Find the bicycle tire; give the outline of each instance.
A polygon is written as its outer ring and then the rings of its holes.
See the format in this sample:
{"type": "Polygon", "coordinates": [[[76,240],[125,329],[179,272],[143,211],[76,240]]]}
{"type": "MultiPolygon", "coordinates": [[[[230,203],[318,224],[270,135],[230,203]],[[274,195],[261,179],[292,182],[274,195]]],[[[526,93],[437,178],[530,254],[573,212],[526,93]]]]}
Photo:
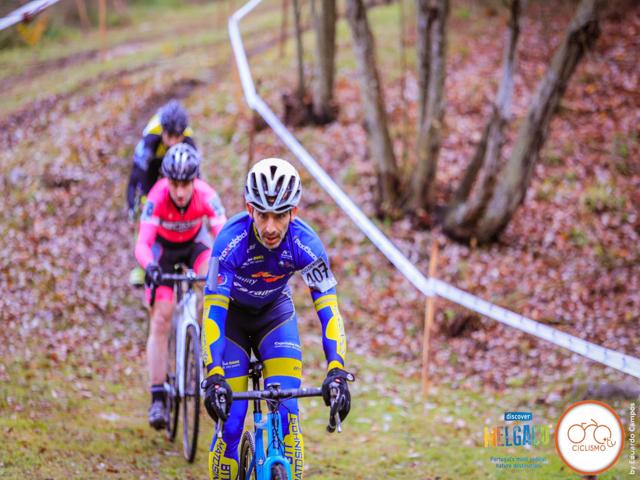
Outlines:
{"type": "Polygon", "coordinates": [[[604,425],[599,425],[594,429],[593,434],[593,438],[595,442],[601,445],[604,445],[606,441],[611,439],[612,435],[611,429],[608,426],[604,425]],[[599,430],[603,431],[600,429],[606,429],[609,433],[603,437],[602,436],[602,441],[598,440],[596,434],[598,430],[599,430]]]}
{"type": "Polygon", "coordinates": [[[166,434],[169,441],[174,442],[176,436],[178,424],[180,398],[178,394],[176,355],[176,335],[175,329],[172,325],[169,336],[167,362],[167,382],[169,385],[169,392],[167,392],[166,405],[168,422],[167,420],[166,434]]]}
{"type": "Polygon", "coordinates": [[[194,461],[196,455],[199,425],[200,401],[200,381],[202,369],[202,362],[200,350],[200,340],[195,328],[193,325],[189,325],[186,332],[183,367],[184,369],[183,375],[185,383],[184,399],[182,399],[183,417],[183,451],[185,459],[190,463],[194,461]]]}
{"type": "Polygon", "coordinates": [[[578,424],[573,424],[567,431],[567,437],[572,443],[577,444],[582,443],[586,437],[586,433],[585,429],[582,425],[578,424]],[[573,428],[577,427],[578,429],[573,428]],[[578,432],[577,435],[575,432],[578,432]],[[574,432],[573,435],[572,431],[574,432]]]}
{"type": "Polygon", "coordinates": [[[288,474],[286,469],[285,466],[280,463],[277,463],[272,465],[271,472],[271,480],[288,480],[288,474]]]}
{"type": "Polygon", "coordinates": [[[253,432],[249,431],[245,431],[242,437],[240,451],[238,479],[243,480],[253,480],[257,479],[257,473],[254,463],[253,469],[250,473],[249,471],[251,467],[251,463],[255,457],[255,441],[253,432]],[[251,477],[247,476],[248,471],[251,477]]]}

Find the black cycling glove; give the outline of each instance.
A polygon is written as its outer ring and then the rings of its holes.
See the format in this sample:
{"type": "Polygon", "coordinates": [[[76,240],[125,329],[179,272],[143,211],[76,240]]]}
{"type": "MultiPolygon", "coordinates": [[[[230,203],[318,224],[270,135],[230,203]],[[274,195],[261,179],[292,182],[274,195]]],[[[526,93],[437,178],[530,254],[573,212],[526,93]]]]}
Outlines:
{"type": "Polygon", "coordinates": [[[158,264],[154,262],[150,262],[147,266],[145,270],[145,284],[148,286],[154,285],[158,285],[160,282],[162,274],[163,273],[161,268],[158,264]]]}
{"type": "Polygon", "coordinates": [[[216,422],[220,419],[225,422],[229,413],[232,401],[232,392],[231,388],[222,375],[214,374],[203,381],[202,387],[205,391],[204,404],[209,416],[216,422]]]}
{"type": "Polygon", "coordinates": [[[322,394],[325,405],[330,406],[331,400],[331,389],[334,388],[338,390],[336,400],[335,410],[339,413],[340,419],[344,420],[347,416],[350,410],[351,400],[350,394],[347,382],[355,380],[354,375],[339,368],[333,368],[328,373],[322,385],[322,394]]]}

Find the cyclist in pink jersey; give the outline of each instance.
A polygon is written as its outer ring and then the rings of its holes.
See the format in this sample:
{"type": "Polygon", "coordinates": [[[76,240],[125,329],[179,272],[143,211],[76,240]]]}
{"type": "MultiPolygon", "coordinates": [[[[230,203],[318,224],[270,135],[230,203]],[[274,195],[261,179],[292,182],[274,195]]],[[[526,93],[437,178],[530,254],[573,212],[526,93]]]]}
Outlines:
{"type": "Polygon", "coordinates": [[[150,286],[155,284],[157,288],[155,302],[150,311],[150,326],[147,347],[147,357],[152,401],[149,411],[149,422],[152,427],[162,430],[166,425],[164,405],[166,401],[164,387],[168,354],[167,347],[173,309],[173,292],[171,283],[161,281],[162,272],[171,273],[177,263],[184,263],[200,275],[206,275],[213,241],[203,223],[203,218],[207,218],[211,233],[216,236],[226,221],[225,213],[218,196],[214,189],[198,178],[200,159],[198,152],[189,144],[179,143],[169,149],[162,162],[161,173],[165,177],[157,182],[149,193],[141,219],[139,233],[135,251],[136,258],[145,271],[146,297],[150,301],[150,286]]]}

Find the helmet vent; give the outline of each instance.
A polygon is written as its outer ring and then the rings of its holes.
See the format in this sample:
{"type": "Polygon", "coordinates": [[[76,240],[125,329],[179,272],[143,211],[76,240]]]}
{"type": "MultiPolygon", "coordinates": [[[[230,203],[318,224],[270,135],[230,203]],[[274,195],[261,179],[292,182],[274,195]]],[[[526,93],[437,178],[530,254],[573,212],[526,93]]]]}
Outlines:
{"type": "Polygon", "coordinates": [[[298,205],[301,193],[299,174],[291,164],[284,160],[277,158],[268,158],[262,160],[252,167],[247,176],[245,195],[246,202],[254,206],[259,210],[280,213],[290,210],[298,205]]]}

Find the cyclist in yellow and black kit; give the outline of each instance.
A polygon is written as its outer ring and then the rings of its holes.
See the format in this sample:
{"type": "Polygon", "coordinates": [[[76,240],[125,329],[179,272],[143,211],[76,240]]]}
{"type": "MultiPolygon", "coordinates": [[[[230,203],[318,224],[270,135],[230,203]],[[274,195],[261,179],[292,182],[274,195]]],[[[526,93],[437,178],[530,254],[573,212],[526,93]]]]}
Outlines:
{"type": "MultiPolygon", "coordinates": [[[[158,179],[161,165],[166,152],[173,146],[183,142],[195,148],[192,129],[188,125],[188,117],[186,111],[178,101],[173,99],[163,106],[148,122],[143,132],[143,136],[136,146],[134,153],[132,168],[127,189],[127,200],[129,217],[130,221],[136,221],[137,211],[145,203],[147,195],[158,179]]],[[[137,266],[129,273],[129,284],[141,287],[144,283],[144,270],[137,266]]]]}
{"type": "Polygon", "coordinates": [[[181,104],[176,100],[171,100],[165,105],[150,119],[143,132],[143,137],[136,146],[134,153],[132,170],[130,176],[127,191],[127,201],[130,214],[133,217],[136,206],[136,199],[140,199],[145,197],[158,179],[161,164],[165,154],[170,147],[179,143],[186,143],[195,148],[192,129],[188,125],[188,116],[181,104]]]}

